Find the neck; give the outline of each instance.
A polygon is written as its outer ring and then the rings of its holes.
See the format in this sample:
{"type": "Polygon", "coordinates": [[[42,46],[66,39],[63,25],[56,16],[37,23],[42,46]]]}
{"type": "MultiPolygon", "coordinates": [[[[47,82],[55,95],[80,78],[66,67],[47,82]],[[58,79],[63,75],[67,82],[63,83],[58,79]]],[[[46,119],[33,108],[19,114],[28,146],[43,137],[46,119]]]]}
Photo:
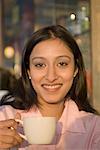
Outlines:
{"type": "Polygon", "coordinates": [[[58,121],[61,116],[64,109],[64,101],[56,104],[45,103],[47,104],[42,104],[39,109],[41,113],[43,116],[56,117],[56,118],[58,121]]]}

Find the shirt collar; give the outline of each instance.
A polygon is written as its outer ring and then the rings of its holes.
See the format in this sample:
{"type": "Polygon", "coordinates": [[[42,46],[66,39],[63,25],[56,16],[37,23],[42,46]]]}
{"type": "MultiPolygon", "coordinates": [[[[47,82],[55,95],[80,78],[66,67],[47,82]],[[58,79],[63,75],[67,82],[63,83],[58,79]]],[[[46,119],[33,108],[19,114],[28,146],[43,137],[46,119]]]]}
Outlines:
{"type": "Polygon", "coordinates": [[[65,108],[63,113],[59,121],[59,123],[62,127],[61,131],[63,134],[66,130],[72,132],[76,132],[85,133],[86,131],[85,127],[83,123],[82,117],[77,105],[76,104],[74,101],[69,99],[69,101],[68,99],[65,103],[65,108]]]}
{"type": "MultiPolygon", "coordinates": [[[[64,133],[65,132],[67,131],[65,130],[72,132],[76,132],[85,133],[86,131],[85,127],[83,123],[81,112],[82,111],[79,111],[78,107],[74,101],[70,99],[67,99],[65,103],[65,107],[62,115],[57,124],[57,128],[58,132],[64,133]]],[[[22,116],[22,118],[26,116],[33,116],[37,117],[38,116],[42,116],[40,112],[36,106],[36,109],[34,109],[35,113],[34,114],[32,109],[30,112],[26,113],[24,112],[22,116]]]]}

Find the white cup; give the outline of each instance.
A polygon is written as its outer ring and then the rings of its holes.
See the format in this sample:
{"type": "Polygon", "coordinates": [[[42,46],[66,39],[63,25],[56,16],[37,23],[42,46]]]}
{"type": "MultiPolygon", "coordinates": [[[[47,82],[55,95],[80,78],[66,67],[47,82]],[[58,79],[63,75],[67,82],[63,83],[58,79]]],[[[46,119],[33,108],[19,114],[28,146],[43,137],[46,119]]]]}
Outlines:
{"type": "Polygon", "coordinates": [[[55,134],[56,128],[56,118],[54,117],[25,117],[24,119],[23,117],[23,121],[17,120],[16,121],[20,122],[22,125],[23,123],[23,125],[25,136],[21,134],[20,135],[21,137],[25,139],[31,144],[50,144],[53,140],[55,134]]]}

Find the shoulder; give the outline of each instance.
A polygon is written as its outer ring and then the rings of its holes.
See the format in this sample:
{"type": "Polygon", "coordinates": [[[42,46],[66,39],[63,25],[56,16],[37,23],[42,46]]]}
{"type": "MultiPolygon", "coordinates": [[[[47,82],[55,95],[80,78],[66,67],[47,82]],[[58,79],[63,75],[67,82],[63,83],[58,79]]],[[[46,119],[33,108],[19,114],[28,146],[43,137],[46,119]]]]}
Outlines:
{"type": "Polygon", "coordinates": [[[93,116],[95,119],[95,131],[100,133],[100,116],[98,115],[93,115],[93,116]]]}
{"type": "Polygon", "coordinates": [[[82,118],[83,122],[85,125],[85,126],[89,127],[93,127],[94,130],[98,132],[99,130],[100,132],[100,116],[95,114],[83,111],[81,111],[80,114],[82,118]]]}
{"type": "Polygon", "coordinates": [[[5,104],[4,106],[0,106],[0,120],[10,119],[14,118],[14,117],[16,113],[16,109],[15,109],[12,107],[8,105],[6,106],[5,104]]]}
{"type": "Polygon", "coordinates": [[[100,116],[92,114],[92,119],[93,117],[92,121],[93,120],[91,123],[93,122],[92,129],[92,133],[91,136],[92,134],[91,139],[92,143],[91,141],[92,148],[90,149],[98,149],[99,150],[100,148],[100,116]]]}

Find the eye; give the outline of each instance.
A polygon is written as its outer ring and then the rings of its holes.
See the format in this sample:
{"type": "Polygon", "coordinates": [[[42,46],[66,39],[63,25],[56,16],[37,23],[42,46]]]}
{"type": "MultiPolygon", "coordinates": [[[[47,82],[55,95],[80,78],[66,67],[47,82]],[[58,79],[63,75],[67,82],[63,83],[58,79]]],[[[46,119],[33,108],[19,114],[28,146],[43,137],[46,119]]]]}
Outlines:
{"type": "Polygon", "coordinates": [[[40,68],[44,68],[46,65],[43,63],[38,63],[34,65],[35,67],[40,68]]]}
{"type": "Polygon", "coordinates": [[[58,65],[60,67],[65,67],[69,64],[66,62],[59,62],[58,65]]]}

